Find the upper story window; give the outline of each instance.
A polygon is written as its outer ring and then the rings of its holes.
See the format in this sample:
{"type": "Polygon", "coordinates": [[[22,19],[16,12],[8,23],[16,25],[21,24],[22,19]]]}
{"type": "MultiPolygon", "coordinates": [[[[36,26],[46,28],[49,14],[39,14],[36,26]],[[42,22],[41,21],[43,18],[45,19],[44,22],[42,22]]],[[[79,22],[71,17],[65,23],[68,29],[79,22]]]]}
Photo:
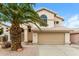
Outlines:
{"type": "Polygon", "coordinates": [[[54,24],[59,24],[59,21],[55,21],[54,24]]]}
{"type": "Polygon", "coordinates": [[[47,20],[47,16],[45,15],[41,15],[41,17],[40,15],[41,19],[47,20]]]}
{"type": "MultiPolygon", "coordinates": [[[[41,15],[40,17],[43,21],[47,23],[47,16],[45,15],[41,15]]],[[[40,24],[42,26],[46,26],[48,25],[40,24]]]]}
{"type": "Polygon", "coordinates": [[[31,26],[28,26],[28,32],[31,32],[31,26]]]}

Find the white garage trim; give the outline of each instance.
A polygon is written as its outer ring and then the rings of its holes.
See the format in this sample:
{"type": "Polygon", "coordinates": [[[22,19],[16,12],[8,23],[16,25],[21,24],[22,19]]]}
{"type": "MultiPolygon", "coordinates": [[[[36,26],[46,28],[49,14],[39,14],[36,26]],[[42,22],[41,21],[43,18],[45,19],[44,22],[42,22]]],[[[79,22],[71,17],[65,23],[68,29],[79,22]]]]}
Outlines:
{"type": "Polygon", "coordinates": [[[38,34],[37,33],[33,33],[33,43],[37,43],[38,41],[38,34]]]}
{"type": "Polygon", "coordinates": [[[65,44],[69,44],[70,42],[70,33],[65,33],[65,44]]]}

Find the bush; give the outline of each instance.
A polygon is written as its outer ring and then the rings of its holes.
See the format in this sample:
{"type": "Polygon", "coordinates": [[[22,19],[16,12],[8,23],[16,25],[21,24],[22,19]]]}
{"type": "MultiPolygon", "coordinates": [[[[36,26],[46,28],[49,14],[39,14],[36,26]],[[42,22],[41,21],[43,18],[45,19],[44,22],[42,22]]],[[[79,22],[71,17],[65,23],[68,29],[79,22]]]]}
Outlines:
{"type": "Polygon", "coordinates": [[[5,42],[2,46],[2,48],[10,48],[11,47],[11,43],[9,42],[5,42]]]}
{"type": "Polygon", "coordinates": [[[8,35],[4,35],[6,36],[3,36],[3,42],[7,42],[8,40],[8,35]]]}
{"type": "Polygon", "coordinates": [[[3,33],[3,28],[1,28],[0,31],[0,35],[4,34],[3,33]]]}

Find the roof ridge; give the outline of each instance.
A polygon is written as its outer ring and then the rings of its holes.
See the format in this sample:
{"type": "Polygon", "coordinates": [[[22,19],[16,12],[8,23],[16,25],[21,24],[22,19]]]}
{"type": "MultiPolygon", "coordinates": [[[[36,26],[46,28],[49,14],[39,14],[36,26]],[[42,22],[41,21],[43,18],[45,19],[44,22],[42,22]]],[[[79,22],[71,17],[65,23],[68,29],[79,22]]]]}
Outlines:
{"type": "Polygon", "coordinates": [[[58,13],[54,11],[45,7],[42,7],[36,10],[37,12],[44,9],[51,12],[55,14],[56,14],[58,13]]]}
{"type": "Polygon", "coordinates": [[[36,10],[38,12],[42,10],[47,10],[47,11],[55,14],[56,16],[57,17],[58,17],[64,20],[62,16],[61,18],[61,16],[57,14],[58,13],[45,7],[42,7],[36,10]]]}

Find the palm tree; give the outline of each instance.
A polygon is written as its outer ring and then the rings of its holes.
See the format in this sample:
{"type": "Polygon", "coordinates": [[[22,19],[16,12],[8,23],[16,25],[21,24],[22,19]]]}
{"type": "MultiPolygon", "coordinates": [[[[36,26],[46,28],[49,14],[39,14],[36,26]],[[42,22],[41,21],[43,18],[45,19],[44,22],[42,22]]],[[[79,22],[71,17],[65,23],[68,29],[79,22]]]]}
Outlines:
{"type": "Polygon", "coordinates": [[[36,22],[39,23],[41,23],[46,24],[42,21],[41,21],[39,16],[35,10],[34,12],[33,6],[36,4],[26,3],[21,4],[23,3],[3,3],[5,4],[1,3],[0,6],[0,19],[1,17],[2,21],[9,22],[12,24],[10,30],[10,36],[12,45],[11,43],[11,49],[12,51],[16,51],[17,49],[22,48],[21,41],[21,34],[22,30],[20,26],[20,24],[26,23],[30,22],[36,25],[37,27],[36,22]]]}

